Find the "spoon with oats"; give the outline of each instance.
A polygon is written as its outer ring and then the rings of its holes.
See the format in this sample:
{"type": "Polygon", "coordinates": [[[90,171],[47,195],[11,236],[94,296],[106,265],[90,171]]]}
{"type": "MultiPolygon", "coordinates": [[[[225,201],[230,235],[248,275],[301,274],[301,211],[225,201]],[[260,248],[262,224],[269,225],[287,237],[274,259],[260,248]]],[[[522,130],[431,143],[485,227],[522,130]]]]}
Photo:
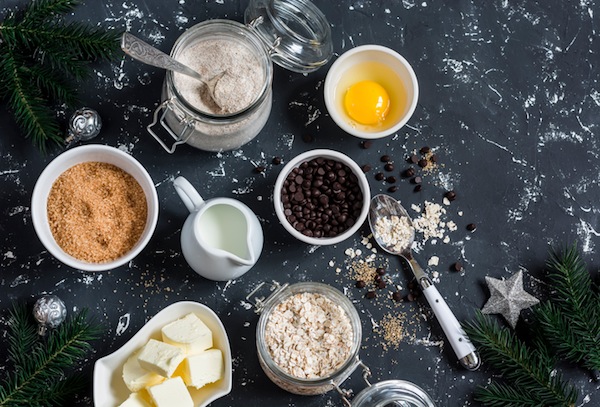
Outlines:
{"type": "Polygon", "coordinates": [[[455,316],[433,283],[412,255],[411,247],[414,241],[415,229],[411,219],[404,207],[395,198],[382,194],[373,197],[370,204],[368,220],[373,235],[376,241],[383,250],[391,254],[399,256],[405,259],[414,275],[462,366],[469,370],[477,370],[480,365],[480,358],[475,348],[461,327],[455,316]]]}

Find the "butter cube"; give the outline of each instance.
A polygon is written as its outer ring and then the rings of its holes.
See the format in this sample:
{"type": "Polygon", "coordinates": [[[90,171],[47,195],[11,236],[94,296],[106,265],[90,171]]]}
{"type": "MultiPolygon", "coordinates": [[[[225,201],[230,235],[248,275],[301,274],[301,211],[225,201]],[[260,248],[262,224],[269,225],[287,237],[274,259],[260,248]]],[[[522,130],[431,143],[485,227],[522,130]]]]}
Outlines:
{"type": "Polygon", "coordinates": [[[118,406],[120,407],[151,407],[151,405],[138,393],[133,393],[129,395],[129,396],[123,403],[118,406]]]}
{"type": "Polygon", "coordinates": [[[176,368],[184,360],[185,355],[182,349],[178,347],[156,340],[150,339],[146,345],[139,351],[138,360],[140,366],[145,369],[165,377],[171,377],[176,368]]]}
{"type": "Polygon", "coordinates": [[[185,353],[189,355],[201,352],[212,347],[213,345],[212,333],[202,320],[197,317],[195,313],[190,313],[183,317],[166,325],[161,329],[163,342],[182,348],[185,353]]]}
{"type": "Polygon", "coordinates": [[[178,376],[169,379],[157,385],[148,388],[148,391],[156,407],[194,407],[194,402],[182,378],[178,376]]]}
{"type": "Polygon", "coordinates": [[[214,348],[197,354],[186,357],[184,364],[184,371],[183,375],[186,385],[194,387],[198,389],[207,384],[215,382],[222,378],[224,370],[223,362],[223,358],[221,350],[214,348]]]}
{"type": "Polygon", "coordinates": [[[141,367],[138,361],[138,351],[128,358],[123,367],[123,371],[122,375],[125,383],[129,390],[134,393],[146,388],[164,381],[164,377],[154,372],[145,369],[141,367]]]}

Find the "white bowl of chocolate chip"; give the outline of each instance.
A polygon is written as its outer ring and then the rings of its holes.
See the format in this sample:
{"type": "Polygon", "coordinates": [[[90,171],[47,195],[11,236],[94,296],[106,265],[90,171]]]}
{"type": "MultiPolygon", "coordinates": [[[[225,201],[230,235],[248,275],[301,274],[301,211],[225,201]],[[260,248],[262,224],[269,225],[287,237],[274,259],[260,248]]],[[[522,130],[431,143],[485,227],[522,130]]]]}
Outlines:
{"type": "Polygon", "coordinates": [[[288,162],[281,171],[274,186],[273,199],[276,214],[283,227],[293,236],[299,240],[312,245],[330,245],[340,243],[355,233],[367,218],[370,196],[370,188],[364,173],[355,161],[341,152],[328,149],[317,149],[302,153],[288,162]]]}

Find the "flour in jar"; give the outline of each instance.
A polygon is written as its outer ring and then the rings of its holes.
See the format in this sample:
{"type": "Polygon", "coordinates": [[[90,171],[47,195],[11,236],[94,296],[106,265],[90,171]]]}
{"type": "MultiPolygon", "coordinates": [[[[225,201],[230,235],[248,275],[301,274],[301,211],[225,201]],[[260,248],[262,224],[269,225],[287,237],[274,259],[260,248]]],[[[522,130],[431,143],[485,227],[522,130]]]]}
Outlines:
{"type": "Polygon", "coordinates": [[[263,90],[266,80],[263,66],[259,57],[243,44],[225,37],[226,38],[210,38],[197,42],[183,50],[177,59],[194,69],[204,78],[209,79],[217,75],[222,75],[216,84],[214,91],[215,99],[218,103],[212,100],[204,84],[188,76],[174,73],[174,85],[184,99],[197,110],[212,114],[234,114],[247,108],[259,97],[263,90]]]}

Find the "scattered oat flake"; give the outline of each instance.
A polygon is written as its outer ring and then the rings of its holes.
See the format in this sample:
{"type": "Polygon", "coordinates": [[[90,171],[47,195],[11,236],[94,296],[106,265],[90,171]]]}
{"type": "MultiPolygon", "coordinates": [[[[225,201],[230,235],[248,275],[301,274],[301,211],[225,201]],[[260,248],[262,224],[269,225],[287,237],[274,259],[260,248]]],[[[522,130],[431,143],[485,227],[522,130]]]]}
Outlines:
{"type": "Polygon", "coordinates": [[[428,265],[431,266],[437,266],[439,263],[439,257],[437,256],[432,256],[428,261],[428,265]]]}

